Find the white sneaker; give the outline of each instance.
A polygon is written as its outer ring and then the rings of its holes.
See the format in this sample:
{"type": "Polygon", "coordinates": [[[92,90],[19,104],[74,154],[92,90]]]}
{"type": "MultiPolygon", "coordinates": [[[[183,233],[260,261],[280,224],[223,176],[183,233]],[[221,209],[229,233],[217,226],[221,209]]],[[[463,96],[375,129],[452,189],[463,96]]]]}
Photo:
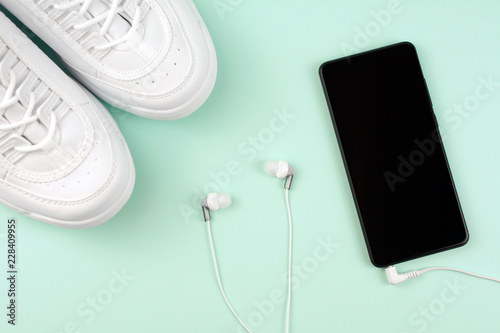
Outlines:
{"type": "Polygon", "coordinates": [[[148,118],[167,120],[182,118],[199,108],[208,97],[215,83],[217,67],[215,50],[207,29],[191,0],[0,0],[3,5],[59,54],[70,72],[91,91],[111,105],[148,118]]]}
{"type": "Polygon", "coordinates": [[[68,77],[11,22],[0,12],[0,202],[30,217],[54,225],[72,228],[90,227],[106,221],[119,211],[131,194],[134,184],[135,174],[132,160],[126,144],[115,123],[105,108],[90,94],[68,77]]]}

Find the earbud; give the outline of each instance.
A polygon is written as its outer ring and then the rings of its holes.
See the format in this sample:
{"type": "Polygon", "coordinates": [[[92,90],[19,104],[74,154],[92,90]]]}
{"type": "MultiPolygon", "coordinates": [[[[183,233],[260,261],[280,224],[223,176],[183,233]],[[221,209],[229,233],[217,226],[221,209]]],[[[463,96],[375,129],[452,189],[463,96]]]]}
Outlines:
{"type": "Polygon", "coordinates": [[[394,266],[389,266],[385,269],[388,280],[391,285],[395,285],[403,282],[408,280],[409,279],[414,278],[420,275],[419,271],[412,271],[407,273],[401,274],[399,274],[394,266]]]}
{"type": "Polygon", "coordinates": [[[265,164],[264,170],[269,174],[277,177],[282,179],[286,177],[286,176],[293,175],[295,172],[293,168],[289,166],[287,162],[285,161],[267,161],[265,164]]]}
{"type": "Polygon", "coordinates": [[[209,210],[215,211],[222,208],[225,208],[231,205],[232,201],[230,195],[226,193],[220,193],[218,194],[213,192],[209,193],[207,197],[201,200],[201,204],[205,221],[210,221],[210,215],[209,210]]]}
{"type": "Polygon", "coordinates": [[[285,189],[290,189],[291,184],[295,170],[285,161],[266,161],[264,168],[265,172],[269,174],[277,177],[281,179],[287,177],[285,184],[285,189]]]}

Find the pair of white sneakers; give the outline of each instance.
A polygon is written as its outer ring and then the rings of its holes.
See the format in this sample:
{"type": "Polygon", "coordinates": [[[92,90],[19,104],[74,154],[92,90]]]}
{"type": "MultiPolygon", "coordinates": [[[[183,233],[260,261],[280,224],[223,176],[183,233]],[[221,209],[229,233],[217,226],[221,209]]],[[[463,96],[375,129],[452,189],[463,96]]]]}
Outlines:
{"type": "MultiPolygon", "coordinates": [[[[134,187],[135,175],[134,165],[125,141],[113,119],[102,104],[82,86],[71,79],[25,36],[5,15],[0,12],[0,202],[35,219],[58,226],[73,228],[86,228],[105,222],[117,213],[128,200],[134,187]]],[[[68,70],[89,90],[113,106],[144,117],[163,120],[177,119],[188,115],[203,104],[214,87],[217,66],[214,47],[206,27],[191,0],[0,0],[0,3],[57,52],[68,70]]]]}

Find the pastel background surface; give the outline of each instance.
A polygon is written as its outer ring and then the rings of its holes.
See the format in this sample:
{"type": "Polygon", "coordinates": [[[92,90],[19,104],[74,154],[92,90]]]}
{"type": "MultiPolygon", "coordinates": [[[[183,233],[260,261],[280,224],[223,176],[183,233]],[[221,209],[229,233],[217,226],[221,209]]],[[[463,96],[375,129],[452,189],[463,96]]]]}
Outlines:
{"type": "Polygon", "coordinates": [[[383,270],[371,266],[319,79],[318,68],[324,61],[405,40],[416,44],[445,143],[446,150],[469,229],[471,239],[465,247],[398,265],[401,271],[441,265],[456,267],[499,278],[500,186],[498,145],[500,138],[500,87],[497,82],[488,98],[480,101],[473,112],[457,113],[452,107],[470,103],[483,77],[500,83],[500,1],[375,1],[195,0],[216,45],[219,67],[217,83],[208,101],[196,113],[180,121],[164,122],[143,119],[109,107],[129,145],[137,170],[137,183],[130,201],[116,217],[99,227],[86,230],[66,230],[34,221],[1,206],[0,250],[2,272],[6,272],[6,220],[14,216],[18,221],[19,280],[18,319],[16,327],[6,324],[7,287],[5,278],[0,284],[1,332],[72,332],[242,332],[219,293],[211,261],[206,229],[197,203],[201,194],[214,190],[232,193],[234,204],[226,210],[213,213],[213,230],[224,286],[239,315],[257,332],[282,332],[285,315],[287,236],[286,212],[282,182],[266,175],[261,169],[266,159],[287,159],[298,172],[290,195],[294,221],[294,262],[296,269],[290,332],[500,332],[500,285],[449,272],[435,272],[398,286],[389,286],[383,270]]]}

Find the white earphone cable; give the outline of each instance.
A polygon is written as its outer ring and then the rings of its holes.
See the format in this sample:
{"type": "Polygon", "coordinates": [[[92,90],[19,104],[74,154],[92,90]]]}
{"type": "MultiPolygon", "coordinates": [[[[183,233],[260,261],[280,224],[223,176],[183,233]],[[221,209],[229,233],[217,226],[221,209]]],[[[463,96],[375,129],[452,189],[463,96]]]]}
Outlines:
{"type": "Polygon", "coordinates": [[[289,245],[288,278],[288,298],[287,303],[286,324],[286,333],[290,332],[289,331],[290,312],[291,298],[292,271],[292,221],[289,200],[289,190],[285,188],[286,198],[287,210],[288,214],[289,226],[289,245]]]}
{"type": "Polygon", "coordinates": [[[492,281],[500,283],[500,279],[485,276],[476,274],[466,271],[454,268],[444,267],[432,267],[420,270],[416,270],[404,273],[398,273],[396,267],[392,266],[388,266],[385,271],[390,284],[395,285],[406,281],[410,279],[413,279],[427,272],[440,270],[451,271],[457,272],[469,275],[475,277],[492,281]]]}
{"type": "Polygon", "coordinates": [[[244,323],[237,314],[231,305],[225,294],[222,284],[218,268],[215,252],[214,246],[212,238],[211,231],[210,221],[207,221],[208,232],[211,248],[214,266],[216,275],[221,293],[227,305],[230,309],[236,318],[244,328],[247,332],[252,333],[251,331],[244,323]]]}
{"type": "Polygon", "coordinates": [[[433,267],[429,268],[423,269],[419,271],[418,270],[418,274],[422,274],[428,272],[428,271],[443,270],[454,271],[469,275],[480,278],[493,281],[498,282],[500,283],[500,279],[497,279],[480,275],[469,272],[462,270],[453,268],[441,267],[433,267]]]}

